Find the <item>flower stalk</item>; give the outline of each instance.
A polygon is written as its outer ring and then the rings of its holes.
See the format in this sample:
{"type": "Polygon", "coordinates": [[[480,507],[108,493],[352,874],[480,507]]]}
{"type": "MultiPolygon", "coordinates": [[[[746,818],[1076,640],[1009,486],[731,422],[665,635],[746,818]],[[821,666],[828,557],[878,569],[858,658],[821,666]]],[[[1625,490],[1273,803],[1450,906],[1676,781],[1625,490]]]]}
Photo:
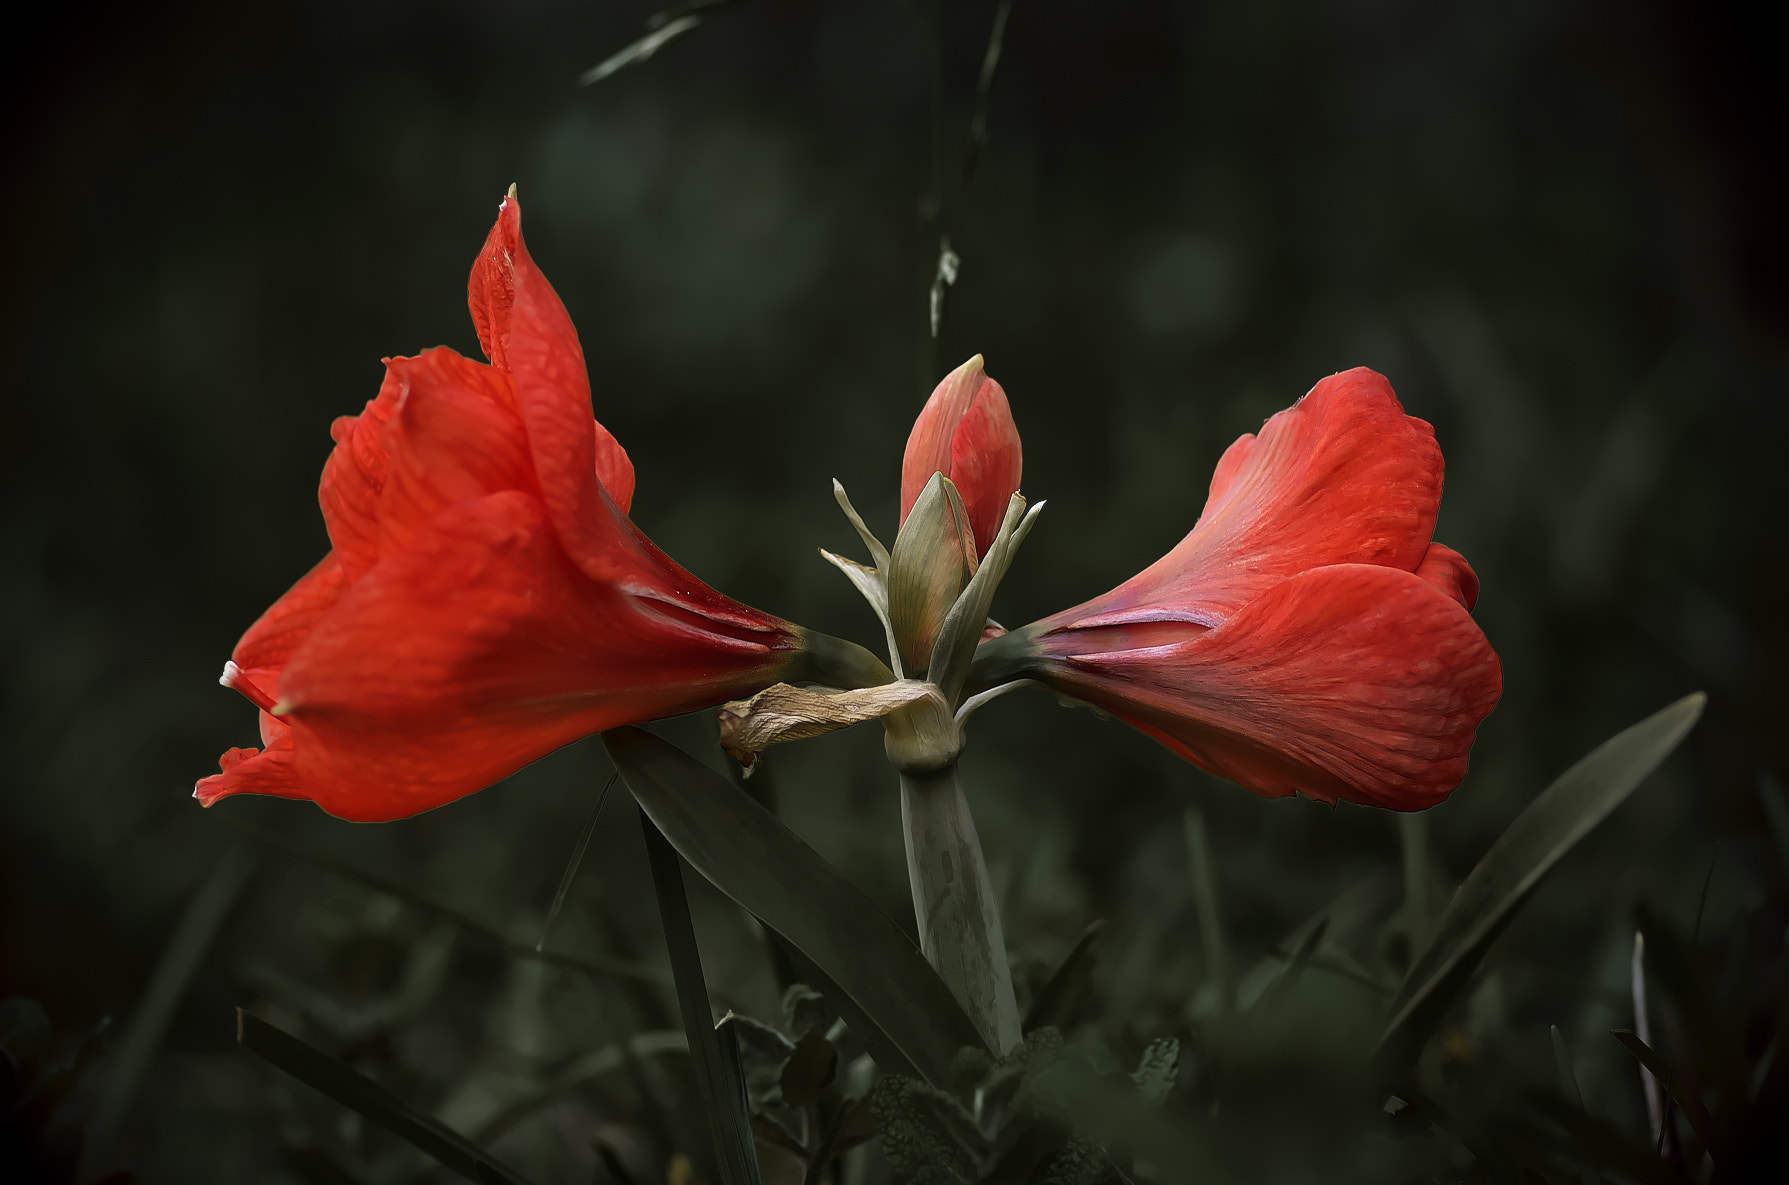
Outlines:
{"type": "Polygon", "coordinates": [[[1021,1027],[998,907],[975,825],[956,772],[963,741],[961,720],[981,702],[965,703],[966,684],[977,643],[984,633],[993,594],[1041,506],[1029,508],[1017,491],[1020,461],[1017,437],[1003,393],[986,375],[977,356],[940,384],[915,426],[903,467],[903,520],[893,548],[885,548],[856,513],[836,482],[836,499],[871,552],[874,568],[823,552],[852,582],[875,610],[887,633],[891,669],[904,680],[881,691],[911,686],[929,689],[925,696],[887,695],[885,750],[900,779],[904,841],[921,949],[990,1048],[1002,1054],[1018,1046],[1021,1027]]]}
{"type": "Polygon", "coordinates": [[[935,773],[901,772],[901,806],[908,870],[922,952],[954,994],[992,1050],[1003,1055],[1018,1044],[1022,1034],[998,907],[977,832],[953,765],[935,773]]]}

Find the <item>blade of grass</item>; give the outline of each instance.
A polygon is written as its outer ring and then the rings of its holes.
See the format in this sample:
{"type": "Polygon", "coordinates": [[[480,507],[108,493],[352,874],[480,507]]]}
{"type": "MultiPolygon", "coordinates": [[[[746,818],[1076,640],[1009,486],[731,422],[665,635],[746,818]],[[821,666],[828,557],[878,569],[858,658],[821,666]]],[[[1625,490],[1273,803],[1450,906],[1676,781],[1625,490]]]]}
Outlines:
{"type": "MultiPolygon", "coordinates": [[[[739,1132],[750,1149],[749,1163],[754,1170],[758,1169],[750,1099],[739,1040],[739,1017],[730,1010],[714,1028],[714,1034],[735,1131],[739,1132]]],[[[755,1171],[752,1180],[758,1183],[759,1177],[755,1171]]]]}
{"type": "Polygon", "coordinates": [[[445,920],[464,931],[498,947],[513,957],[534,959],[584,973],[599,981],[609,977],[622,978],[659,987],[669,986],[669,979],[662,970],[642,963],[599,955],[582,957],[536,949],[530,944],[516,941],[462,911],[430,899],[398,881],[329,856],[305,851],[271,830],[247,824],[232,824],[237,830],[295,860],[355,882],[445,920]]]}
{"type": "Polygon", "coordinates": [[[1329,918],[1323,916],[1309,932],[1293,953],[1281,974],[1264,989],[1251,1011],[1267,1012],[1277,1006],[1298,984],[1328,928],[1329,918]]]}
{"type": "Polygon", "coordinates": [[[1507,926],[1544,875],[1592,829],[1628,797],[1676,747],[1700,717],[1707,696],[1695,692],[1605,742],[1558,778],[1518,815],[1469,874],[1435,924],[1431,943],[1412,963],[1391,1005],[1377,1054],[1383,1062],[1412,1062],[1445,1010],[1499,934],[1507,926]]]}
{"type": "Polygon", "coordinates": [[[1633,1030],[1620,1029],[1612,1031],[1612,1035],[1632,1054],[1678,1106],[1702,1140],[1705,1148],[1712,1151],[1716,1148],[1709,1116],[1699,1096],[1690,1090],[1673,1068],[1645,1041],[1633,1030]]]}
{"type": "Polygon", "coordinates": [[[619,773],[613,773],[605,783],[572,851],[543,924],[540,937],[535,945],[535,952],[542,952],[549,932],[563,906],[594,832],[597,822],[610,791],[619,777],[619,773]]]}
{"type": "MultiPolygon", "coordinates": [[[[1550,1038],[1558,1076],[1560,1080],[1562,1093],[1567,1100],[1574,1103],[1579,1112],[1585,1112],[1583,1095],[1571,1063],[1569,1053],[1558,1025],[1549,1025],[1550,1038]]],[[[1583,1185],[1598,1185],[1601,1176],[1587,1164],[1582,1170],[1583,1185]]]]}
{"type": "Polygon", "coordinates": [[[1235,1006],[1235,988],[1216,884],[1215,868],[1210,852],[1203,812],[1196,808],[1188,808],[1183,817],[1193,890],[1207,975],[1217,985],[1223,1013],[1229,1014],[1235,1006]]]}
{"type": "Polygon", "coordinates": [[[1405,918],[1412,960],[1428,940],[1431,916],[1429,887],[1428,816],[1421,812],[1405,812],[1397,815],[1405,897],[1405,918]]]}
{"type": "Polygon", "coordinates": [[[833,1117],[810,1160],[803,1179],[803,1185],[823,1185],[827,1167],[837,1154],[836,1150],[847,1125],[861,1105],[860,1099],[850,1096],[846,1096],[833,1117]]]}
{"type": "Polygon", "coordinates": [[[242,1009],[238,1008],[238,1043],[279,1069],[408,1142],[460,1176],[483,1185],[527,1185],[526,1179],[444,1124],[410,1106],[389,1090],[337,1059],[242,1009]]]}
{"type": "Polygon", "coordinates": [[[886,1072],[920,1077],[937,1086],[949,1086],[951,1061],[962,1046],[986,1046],[956,999],[908,938],[871,900],[775,817],[717,773],[669,743],[641,729],[623,727],[603,734],[606,746],[639,805],[689,864],[783,939],[802,978],[826,993],[859,1040],[886,1072]]]}
{"type": "Polygon", "coordinates": [[[1026,1033],[1038,1028],[1049,1027],[1062,1028],[1070,1022],[1092,989],[1092,977],[1096,959],[1094,945],[1106,926],[1105,919],[1097,919],[1088,926],[1079,940],[1034,998],[1024,1020],[1023,1028],[1026,1033]]]}
{"type": "Polygon", "coordinates": [[[613,1074],[627,1071],[631,1062],[650,1056],[687,1054],[687,1038],[681,1030],[637,1033],[622,1043],[607,1046],[579,1055],[569,1064],[554,1072],[549,1080],[537,1090],[515,1099],[493,1114],[474,1130],[471,1138],[480,1143],[493,1142],[532,1113],[613,1074]]]}
{"type": "Polygon", "coordinates": [[[1551,1025],[1550,1030],[1550,1037],[1558,1075],[1560,1079],[1562,1091],[1567,1099],[1575,1103],[1581,1111],[1584,1107],[1583,1096],[1571,1064],[1569,1054],[1561,1033],[1557,1025],[1551,1025]]]}
{"type": "MultiPolygon", "coordinates": [[[[1645,966],[1645,939],[1642,931],[1635,930],[1630,979],[1637,1038],[1643,1045],[1651,1045],[1650,1013],[1645,966]]],[[[1662,1086],[1643,1058],[1640,1075],[1649,1118],[1649,1130],[1655,1135],[1658,1147],[1662,1149],[1665,1143],[1669,1118],[1662,1086]]]]}
{"type": "Polygon", "coordinates": [[[987,126],[992,86],[1003,49],[1005,31],[1012,7],[1012,0],[1001,0],[996,10],[977,83],[974,113],[971,121],[962,170],[962,183],[966,192],[973,179],[976,168],[987,140],[987,126]]]}
{"type": "MultiPolygon", "coordinates": [[[[761,1185],[748,1116],[741,1126],[732,1075],[728,1070],[712,1017],[704,973],[689,912],[680,856],[643,811],[641,821],[682,1020],[714,1148],[721,1185],[761,1185]]],[[[737,1063],[737,1044],[732,1048],[737,1063]]]]}
{"type": "Polygon", "coordinates": [[[138,1007],[122,1037],[88,1127],[81,1176],[85,1178],[102,1165],[126,1117],[173,1014],[214,937],[258,861],[239,842],[227,847],[188,903],[155,968],[138,1007]]]}
{"type": "Polygon", "coordinates": [[[668,44],[702,24],[713,10],[725,7],[736,0],[691,0],[684,4],[657,13],[647,21],[649,32],[584,72],[578,78],[579,86],[590,86],[607,78],[629,66],[648,61],[668,44]]]}

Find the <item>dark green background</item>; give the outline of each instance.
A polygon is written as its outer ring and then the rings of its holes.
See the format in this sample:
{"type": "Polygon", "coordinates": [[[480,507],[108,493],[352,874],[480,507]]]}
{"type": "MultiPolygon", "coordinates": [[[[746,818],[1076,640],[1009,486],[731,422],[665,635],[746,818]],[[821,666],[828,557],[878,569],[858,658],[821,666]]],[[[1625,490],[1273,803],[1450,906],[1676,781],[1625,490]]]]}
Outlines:
{"type": "MultiPolygon", "coordinates": [[[[601,418],[637,463],[636,521],[699,576],[754,606],[871,643],[874,620],[813,549],[859,550],[827,487],[838,476],[873,523],[891,528],[905,431],[932,381],[976,351],[1007,390],[1026,445],[1025,492],[1048,508],[994,610],[1016,625],[1103,591],[1162,553],[1193,523],[1220,450],[1336,369],[1372,365],[1436,428],[1450,466],[1440,531],[1483,578],[1478,616],[1505,663],[1506,690],[1460,791],[1429,816],[1442,867],[1454,879],[1549,778],[1613,731],[1697,687],[1713,699],[1688,749],[1562,867],[1512,934],[1505,1022],[1544,1060],[1549,1022],[1585,1046],[1580,1072],[1610,1115],[1638,1115],[1636,1080],[1610,1041],[1635,898],[1649,894],[1687,930],[1712,860],[1706,928],[1783,889],[1756,790],[1783,771],[1789,318],[1783,94],[1770,83],[1762,34],[1719,5],[1661,2],[1016,3],[973,185],[962,186],[963,146],[992,4],[951,4],[934,39],[926,5],[757,1],[732,6],[646,64],[581,90],[576,75],[638,35],[653,5],[563,3],[77,5],[18,31],[7,76],[4,506],[1,516],[0,993],[36,996],[65,1030],[129,1015],[182,907],[244,820],[378,869],[530,941],[607,763],[591,742],[417,821],[356,828],[297,803],[234,800],[203,813],[188,794],[227,746],[254,743],[253,711],[214,680],[236,637],[327,545],[314,494],[333,416],[356,412],[378,387],[381,357],[443,343],[476,354],[463,283],[507,185],[519,184],[530,247],[580,326],[601,418]],[[964,261],[933,353],[922,320],[940,218],[964,261]]],[[[1208,813],[1233,940],[1247,958],[1373,866],[1397,866],[1394,818],[1358,808],[1261,801],[1180,764],[1120,725],[1017,694],[977,718],[965,770],[1022,971],[1051,964],[1096,916],[1113,921],[1102,994],[1120,1043],[1170,1031],[1199,958],[1180,819],[1190,803],[1208,813]]],[[[277,1180],[304,1109],[273,1071],[232,1047],[231,1005],[249,1004],[343,1053],[308,992],[355,1007],[392,989],[429,922],[305,865],[268,853],[191,985],[113,1159],[155,1182],[277,1180]]],[[[577,976],[519,970],[461,938],[423,1005],[350,1051],[426,1106],[640,1024],[577,976]]],[[[771,755],[787,818],[908,925],[893,779],[864,729],[771,755]]],[[[631,806],[613,798],[555,945],[660,957],[631,806]]],[[[713,974],[745,1006],[771,1012],[771,979],[739,918],[697,893],[713,974]]],[[[587,1176],[588,1140],[519,1128],[516,1159],[587,1176]]],[[[668,731],[700,747],[713,727],[698,718],[668,731]]],[[[598,1123],[595,1103],[558,1129],[598,1123]]]]}

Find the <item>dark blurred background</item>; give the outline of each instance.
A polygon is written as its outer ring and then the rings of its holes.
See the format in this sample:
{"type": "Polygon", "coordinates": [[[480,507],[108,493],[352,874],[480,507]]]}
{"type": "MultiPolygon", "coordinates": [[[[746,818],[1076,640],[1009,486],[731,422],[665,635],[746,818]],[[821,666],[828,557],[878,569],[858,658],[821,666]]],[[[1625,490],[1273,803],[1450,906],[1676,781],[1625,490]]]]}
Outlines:
{"type": "MultiPolygon", "coordinates": [[[[976,351],[1008,391],[1026,446],[1025,493],[1051,502],[995,609],[1016,625],[1103,591],[1162,553],[1194,522],[1220,450],[1336,369],[1374,366],[1439,434],[1450,468],[1439,536],[1469,556],[1484,583],[1477,615],[1504,659],[1507,688],[1459,792],[1427,817],[1440,895],[1551,777],[1615,730],[1699,687],[1712,706],[1687,748],[1563,865],[1505,941],[1507,971],[1488,1004],[1517,1058],[1547,1059],[1547,1024],[1566,1032],[1593,1103],[1617,1118],[1640,1114],[1639,1082],[1613,1042],[1638,898],[1712,934],[1784,887],[1759,790],[1785,774],[1789,248],[1784,90],[1762,26],[1731,3],[1534,0],[1484,7],[1369,0],[1286,3],[1016,3],[986,108],[986,140],[965,183],[965,148],[994,5],[754,0],[725,7],[653,58],[584,89],[578,75],[644,33],[653,3],[332,3],[66,4],[9,33],[4,74],[10,279],[0,285],[5,360],[0,737],[0,995],[35,998],[64,1035],[116,1018],[91,1081],[136,1075],[113,1100],[102,1164],[156,1182],[323,1180],[290,1149],[362,1138],[347,1118],[233,1045],[233,1005],[250,1005],[466,1127],[574,1054],[672,1021],[662,993],[510,955],[469,929],[243,834],[243,825],[376,873],[529,946],[608,766],[595,741],[575,745],[488,791],[406,823],[355,827],[299,803],[235,799],[201,812],[189,792],[227,746],[255,743],[253,710],[214,680],[237,635],[327,547],[314,495],[334,416],[356,412],[378,387],[381,357],[444,343],[476,355],[464,278],[509,183],[520,185],[530,246],[579,325],[602,418],[637,463],[636,521],[694,572],[740,599],[811,626],[874,643],[870,614],[813,549],[861,550],[828,493],[836,475],[875,525],[893,527],[901,444],[931,383],[976,351]],[[963,260],[934,345],[925,318],[941,233],[963,260]],[[168,1027],[124,1046],[160,964],[168,1027]]],[[[978,716],[965,769],[1022,979],[1054,964],[1094,918],[1110,919],[1098,998],[1114,1046],[1184,1027],[1201,958],[1182,817],[1203,811],[1231,942],[1244,964],[1368,872],[1399,867],[1396,817],[1358,808],[1261,801],[1179,763],[1119,724],[1015,694],[978,716]]],[[[786,819],[910,927],[894,782],[867,728],[776,751],[768,761],[786,819]]],[[[632,806],[614,795],[548,949],[663,961],[632,806]]],[[[589,1179],[593,1133],[625,1145],[626,1084],[556,1100],[497,1144],[546,1179],[589,1179]]],[[[695,898],[712,977],[739,1007],[775,1015],[775,983],[749,925],[702,885],[695,898]]],[[[399,1146],[372,1146],[368,1180],[417,1170],[399,1146]]],[[[708,755],[713,724],[695,717],[663,730],[708,755]]]]}

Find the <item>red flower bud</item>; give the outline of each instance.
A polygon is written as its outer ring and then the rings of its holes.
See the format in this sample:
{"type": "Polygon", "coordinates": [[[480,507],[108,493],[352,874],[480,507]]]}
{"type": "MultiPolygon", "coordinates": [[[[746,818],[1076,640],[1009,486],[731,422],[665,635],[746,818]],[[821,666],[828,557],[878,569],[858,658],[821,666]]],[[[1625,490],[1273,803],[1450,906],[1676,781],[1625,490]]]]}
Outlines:
{"type": "Polygon", "coordinates": [[[980,556],[985,556],[999,530],[1012,494],[1019,488],[1022,466],[1020,439],[1003,389],[986,374],[979,354],[948,375],[933,392],[914,425],[905,450],[902,473],[901,520],[903,524],[933,474],[940,471],[956,485],[962,497],[980,556]]]}
{"type": "Polygon", "coordinates": [[[631,461],[593,417],[585,361],[565,308],[526,252],[513,191],[472,271],[469,302],[489,366],[442,347],[389,362],[384,386],[359,416],[338,419],[319,494],[333,549],[312,572],[269,609],[236,646],[223,680],[259,705],[264,750],[232,749],[194,792],[204,805],[238,792],[311,799],[334,815],[357,820],[388,820],[428,810],[491,784],[564,744],[590,733],[741,698],[780,680],[803,646],[797,628],[719,595],[666,557],[625,517],[635,483],[631,461]]]}
{"type": "Polygon", "coordinates": [[[1440,501],[1444,463],[1429,424],[1405,414],[1385,378],[1362,367],[1323,380],[1300,402],[1234,443],[1219,461],[1204,512],[1191,532],[1159,562],[1101,597],[984,645],[993,665],[1027,675],[1122,718],[1196,764],[1268,798],[1294,793],[1413,810],[1438,803],[1463,779],[1475,730],[1501,696],[1501,664],[1470,612],[1478,580],[1461,555],[1431,540],[1440,501]]]}

